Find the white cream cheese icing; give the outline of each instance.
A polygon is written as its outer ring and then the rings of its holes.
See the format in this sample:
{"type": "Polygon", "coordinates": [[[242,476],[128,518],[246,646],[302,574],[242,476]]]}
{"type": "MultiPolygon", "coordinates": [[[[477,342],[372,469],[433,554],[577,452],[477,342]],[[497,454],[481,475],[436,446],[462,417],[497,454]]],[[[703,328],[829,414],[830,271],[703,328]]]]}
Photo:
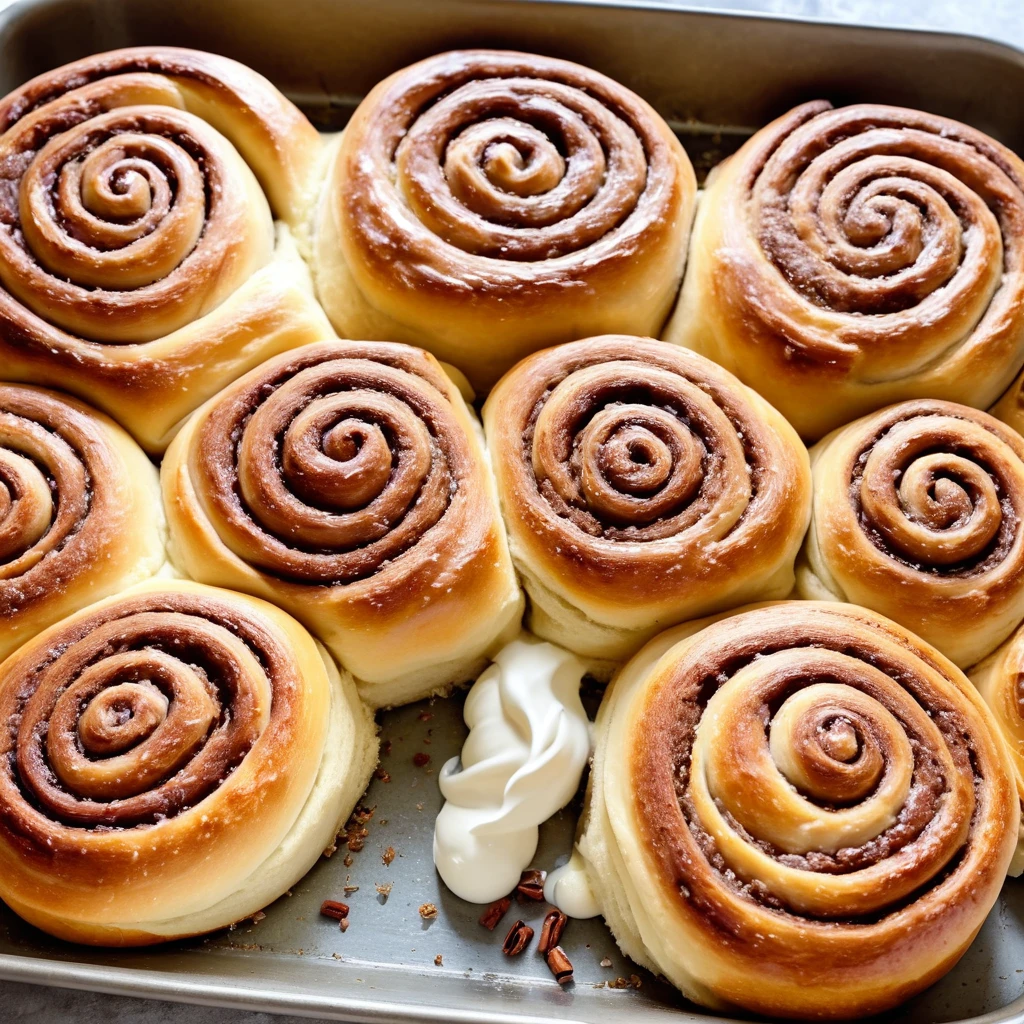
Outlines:
{"type": "Polygon", "coordinates": [[[463,715],[470,730],[460,757],[451,759],[441,768],[439,787],[446,801],[436,820],[433,849],[435,866],[447,886],[457,895],[471,902],[487,903],[511,893],[536,852],[540,824],[567,804],[576,792],[590,752],[590,725],[580,699],[579,685],[587,669],[582,661],[565,649],[523,635],[504,647],[470,689],[463,715]]]}
{"type": "Polygon", "coordinates": [[[601,911],[590,886],[583,858],[574,847],[568,862],[549,873],[544,884],[544,897],[546,901],[556,907],[569,918],[585,919],[597,916],[601,911]]]}

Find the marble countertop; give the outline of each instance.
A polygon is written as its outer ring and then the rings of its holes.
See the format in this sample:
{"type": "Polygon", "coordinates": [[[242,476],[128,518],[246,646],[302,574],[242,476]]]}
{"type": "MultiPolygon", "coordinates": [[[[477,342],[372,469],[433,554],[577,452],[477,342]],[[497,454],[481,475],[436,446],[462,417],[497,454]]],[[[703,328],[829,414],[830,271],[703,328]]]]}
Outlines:
{"type": "MultiPolygon", "coordinates": [[[[903,0],[899,4],[889,0],[685,0],[642,0],[663,5],[773,13],[859,24],[888,25],[942,29],[983,35],[1024,48],[1024,4],[1017,0],[903,0]]],[[[309,1018],[289,1017],[70,991],[0,981],[0,1017],[12,1024],[52,1024],[76,1021],[103,1021],[107,1024],[297,1024],[309,1018]]],[[[0,9],[10,2],[0,1],[0,9]]]]}

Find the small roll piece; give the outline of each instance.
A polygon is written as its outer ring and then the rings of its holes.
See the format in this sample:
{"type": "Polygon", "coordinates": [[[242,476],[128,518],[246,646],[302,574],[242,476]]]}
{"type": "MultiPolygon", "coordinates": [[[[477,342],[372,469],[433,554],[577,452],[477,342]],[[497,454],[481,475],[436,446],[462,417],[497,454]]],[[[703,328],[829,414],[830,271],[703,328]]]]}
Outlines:
{"type": "Polygon", "coordinates": [[[988,707],[958,668],[913,633],[873,612],[843,604],[790,601],[750,608],[707,623],[678,627],[651,641],[616,677],[604,698],[596,725],[596,749],[579,847],[604,915],[625,954],[665,976],[694,1002],[728,1013],[743,1010],[771,1018],[844,1019],[882,1012],[907,1000],[950,970],[970,944],[998,897],[1019,837],[1020,807],[1014,770],[988,707]]]}
{"type": "Polygon", "coordinates": [[[761,130],[709,177],[694,227],[688,270],[680,301],[663,337],[709,356],[759,390],[808,439],[815,440],[855,418],[892,403],[917,398],[937,398],[986,409],[1001,395],[1024,365],[1024,163],[1014,153],[976,129],[942,117],[903,108],[866,104],[834,109],[824,101],[801,105],[761,130]]]}
{"type": "Polygon", "coordinates": [[[995,649],[1024,618],[1024,438],[988,414],[965,406],[933,399],[896,404],[833,432],[811,449],[814,498],[811,524],[797,570],[797,591],[802,598],[846,601],[871,608],[899,622],[942,651],[962,669],[972,665],[995,649]]]}
{"type": "Polygon", "coordinates": [[[372,714],[359,700],[352,681],[294,619],[263,601],[183,581],[147,583],[85,609],[39,635],[0,667],[0,890],[0,897],[25,920],[62,939],[111,946],[150,944],[208,932],[248,917],[282,895],[310,869],[350,813],[376,764],[377,743],[372,714]]]}
{"type": "Polygon", "coordinates": [[[0,623],[0,662],[35,634],[86,605],[155,575],[165,563],[165,530],[157,470],[133,440],[110,419],[73,398],[31,386],[0,383],[0,623]]]}
{"type": "Polygon", "coordinates": [[[322,149],[317,131],[264,77],[226,58],[184,49],[143,47],[114,51],[78,61],[38,77],[0,101],[0,365],[5,378],[68,389],[109,412],[151,452],[161,452],[178,422],[220,387],[268,356],[314,339],[326,323],[288,229],[299,224],[312,192],[322,149]]]}
{"type": "Polygon", "coordinates": [[[399,71],[376,86],[353,114],[334,154],[313,223],[313,264],[319,298],[340,336],[401,341],[420,345],[461,369],[480,392],[487,389],[520,358],[545,346],[610,331],[657,335],[677,298],[697,188],[691,163],[669,127],[647,103],[607,77],[567,61],[516,52],[473,50],[440,54],[399,71]]]}
{"type": "Polygon", "coordinates": [[[990,413],[1019,433],[1024,434],[1024,370],[994,405],[989,409],[990,413]]]}
{"type": "MultiPolygon", "coordinates": [[[[1023,813],[1024,809],[1024,628],[1020,628],[987,658],[970,670],[970,679],[990,708],[999,733],[1005,742],[1014,770],[1023,813]]],[[[1024,870],[1024,820],[1015,853],[1008,873],[1017,878],[1024,870]]]]}
{"type": "Polygon", "coordinates": [[[702,356],[650,339],[609,335],[564,345],[528,357],[502,379],[483,408],[485,430],[514,558],[530,599],[529,629],[586,657],[621,662],[655,633],[671,625],[754,600],[787,597],[794,583],[794,561],[809,520],[811,490],[807,451],[788,422],[755,393],[702,356]]]}
{"type": "Polygon", "coordinates": [[[357,678],[364,697],[375,706],[405,703],[474,677],[486,665],[487,655],[518,631],[523,601],[514,573],[491,477],[477,436],[479,428],[456,387],[434,359],[421,350],[398,344],[333,341],[304,347],[271,360],[239,380],[196,412],[174,440],[162,465],[162,483],[170,530],[170,554],[177,567],[194,579],[248,592],[275,602],[304,622],[357,678]]]}

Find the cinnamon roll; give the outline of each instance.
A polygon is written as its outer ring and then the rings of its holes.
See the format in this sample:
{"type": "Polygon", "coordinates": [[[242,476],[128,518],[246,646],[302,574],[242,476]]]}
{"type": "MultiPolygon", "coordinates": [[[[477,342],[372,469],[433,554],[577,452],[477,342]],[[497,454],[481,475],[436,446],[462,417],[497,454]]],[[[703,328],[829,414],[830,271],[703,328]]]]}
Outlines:
{"type": "Polygon", "coordinates": [[[326,324],[287,226],[299,224],[315,181],[321,146],[317,131],[267,80],[231,60],[195,51],[161,47],[125,49],[88,58],[42,75],[0,100],[0,365],[5,378],[60,387],[81,395],[118,419],[149,451],[160,452],[181,419],[215,391],[268,356],[316,338],[326,324]]]}
{"type": "Polygon", "coordinates": [[[137,445],[113,421],[75,399],[31,386],[0,383],[0,623],[0,661],[31,637],[75,610],[156,574],[164,564],[164,526],[157,471],[137,445]]]}
{"type": "Polygon", "coordinates": [[[1024,372],[1022,372],[989,411],[995,416],[1019,433],[1024,432],[1024,372]]]}
{"type": "Polygon", "coordinates": [[[709,178],[694,229],[688,272],[679,304],[663,336],[711,357],[758,390],[808,438],[815,439],[846,422],[887,404],[913,398],[938,398],[986,408],[1004,391],[1024,364],[1024,161],[982,132],[943,117],[896,107],[863,104],[833,110],[825,101],[801,105],[758,132],[709,178]]]}
{"type": "Polygon", "coordinates": [[[148,584],[90,607],[48,629],[0,666],[0,887],[0,897],[23,918],[59,938],[104,945],[143,945],[210,931],[251,915],[282,894],[310,868],[329,843],[363,791],[376,761],[377,744],[372,716],[356,695],[355,687],[296,621],[272,606],[253,598],[181,581],[148,584]]]}
{"type": "Polygon", "coordinates": [[[892,1008],[940,978],[961,957],[996,900],[1017,842],[1020,813],[1012,765],[985,703],[956,666],[910,632],[868,610],[830,603],[784,602],[733,614],[698,630],[684,626],[656,638],[623,669],[605,696],[597,721],[596,750],[580,846],[594,892],[623,951],[669,978],[691,1000],[728,1013],[740,1009],[774,1017],[846,1019],[892,1008]]]}
{"type": "Polygon", "coordinates": [[[933,399],[896,404],[831,433],[812,449],[813,505],[811,524],[797,571],[797,588],[801,597],[852,602],[875,610],[906,626],[962,667],[971,666],[999,645],[1024,618],[1024,439],[990,415],[964,406],[933,399]]]}
{"type": "MultiPolygon", "coordinates": [[[[1004,741],[1014,768],[1017,788],[1024,809],[1024,629],[1019,629],[987,659],[970,669],[970,678],[990,708],[997,728],[1004,741]]],[[[1022,828],[1008,874],[1018,877],[1024,870],[1024,828],[1022,828]]]]}
{"type": "Polygon", "coordinates": [[[602,75],[567,61],[514,52],[473,50],[444,53],[403,69],[377,85],[358,108],[334,153],[313,226],[314,275],[320,300],[340,336],[411,342],[458,366],[478,389],[487,389],[522,356],[545,346],[607,331],[658,334],[675,300],[684,265],[696,180],[684,149],[658,114],[639,97],[602,75]]]}
{"type": "Polygon", "coordinates": [[[530,599],[529,626],[536,634],[590,657],[620,662],[653,634],[670,625],[758,599],[787,597],[793,586],[793,566],[810,514],[810,473],[806,449],[788,423],[758,395],[704,357],[649,339],[610,335],[560,346],[528,357],[501,380],[483,408],[484,423],[514,559],[530,599]]]}
{"type": "Polygon", "coordinates": [[[194,414],[170,446],[161,471],[173,562],[191,578],[252,593],[274,601],[304,622],[358,679],[363,696],[375,706],[404,703],[473,677],[487,662],[487,653],[518,630],[522,605],[491,480],[471,413],[456,388],[431,355],[405,345],[331,340],[273,358],[232,385],[194,414]]]}

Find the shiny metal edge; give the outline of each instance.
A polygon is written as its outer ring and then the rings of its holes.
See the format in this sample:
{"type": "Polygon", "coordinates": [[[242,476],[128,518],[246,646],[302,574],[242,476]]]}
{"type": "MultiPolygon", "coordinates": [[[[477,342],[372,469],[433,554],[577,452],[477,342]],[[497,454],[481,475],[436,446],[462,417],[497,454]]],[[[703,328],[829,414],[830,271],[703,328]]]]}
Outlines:
{"type": "MultiPolygon", "coordinates": [[[[508,1012],[502,1009],[484,1010],[388,999],[384,992],[370,998],[347,994],[343,1004],[336,999],[319,997],[301,982],[291,987],[279,979],[272,991],[239,988],[237,977],[228,972],[213,971],[203,979],[136,968],[0,953],[0,978],[17,982],[163,1000],[173,1002],[376,1024],[405,1024],[409,1022],[468,1024],[589,1024],[585,1018],[560,1013],[556,1016],[508,1012]]],[[[488,4],[508,6],[552,3],[592,11],[631,9],[669,16],[692,16],[750,23],[781,24],[890,38],[904,35],[920,43],[929,40],[1015,63],[1024,69],[1024,49],[986,35],[900,25],[859,25],[833,19],[677,4],[668,5],[647,3],[642,0],[488,0],[488,4]]],[[[671,1008],[630,1007],[628,1019],[642,1024],[669,1021],[681,1024],[715,1021],[725,1024],[744,1024],[741,1019],[671,1008]]],[[[60,0],[21,0],[0,12],[0,55],[11,32],[23,18],[60,5],[60,0]]],[[[1024,994],[1002,1008],[960,1020],[954,1024],[1024,1024],[1024,994]]],[[[893,1020],[911,1019],[899,1013],[893,1020]]],[[[388,0],[372,0],[383,7],[388,0]]]]}

